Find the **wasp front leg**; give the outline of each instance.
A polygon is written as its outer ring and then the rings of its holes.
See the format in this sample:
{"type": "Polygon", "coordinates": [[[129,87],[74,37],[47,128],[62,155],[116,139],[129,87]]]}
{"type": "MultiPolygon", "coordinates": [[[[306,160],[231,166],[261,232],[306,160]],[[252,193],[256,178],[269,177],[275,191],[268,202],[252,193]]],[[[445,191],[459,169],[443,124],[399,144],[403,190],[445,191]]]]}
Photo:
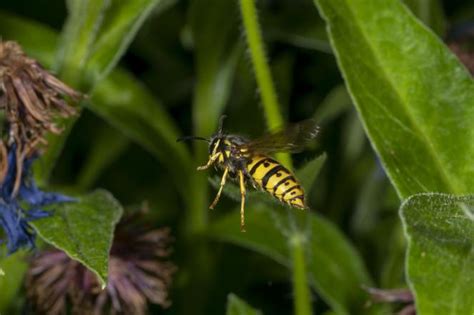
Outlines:
{"type": "Polygon", "coordinates": [[[213,155],[209,158],[208,163],[202,166],[197,167],[197,170],[205,170],[209,168],[219,157],[221,153],[217,153],[213,155]]]}
{"type": "Polygon", "coordinates": [[[240,182],[241,202],[241,213],[240,211],[241,219],[241,225],[240,223],[241,232],[245,232],[245,212],[244,214],[245,202],[246,190],[244,180],[244,175],[243,171],[239,171],[240,182]]]}
{"type": "Polygon", "coordinates": [[[229,169],[230,168],[226,167],[223,174],[218,192],[214,200],[210,206],[209,208],[213,210],[219,200],[224,186],[225,186],[227,176],[228,176],[229,169]]]}

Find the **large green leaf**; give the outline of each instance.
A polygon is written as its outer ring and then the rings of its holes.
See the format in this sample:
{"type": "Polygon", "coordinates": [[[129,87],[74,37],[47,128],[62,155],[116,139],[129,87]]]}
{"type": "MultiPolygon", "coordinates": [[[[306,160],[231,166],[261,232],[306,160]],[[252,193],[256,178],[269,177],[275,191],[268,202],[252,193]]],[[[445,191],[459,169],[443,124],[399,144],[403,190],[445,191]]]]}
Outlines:
{"type": "Polygon", "coordinates": [[[261,204],[247,204],[246,213],[246,234],[239,231],[239,212],[236,208],[231,214],[225,216],[212,225],[209,233],[212,237],[248,248],[267,256],[279,263],[290,268],[292,264],[290,253],[290,236],[293,232],[287,227],[290,218],[290,225],[296,225],[296,222],[303,222],[303,231],[306,238],[306,262],[309,281],[312,286],[334,310],[340,314],[353,314],[361,310],[366,299],[361,289],[361,285],[370,285],[371,281],[357,252],[332,223],[310,212],[280,207],[270,208],[261,204]],[[286,212],[292,211],[292,215],[286,212]]]}
{"type": "Polygon", "coordinates": [[[417,314],[474,314],[474,301],[473,297],[474,283],[474,196],[457,197],[445,194],[424,193],[410,197],[401,207],[401,213],[408,242],[407,271],[410,286],[415,295],[417,314]]]}
{"type": "Polygon", "coordinates": [[[123,211],[121,206],[115,198],[108,192],[102,190],[98,190],[90,194],[80,198],[75,202],[70,202],[54,206],[54,215],[30,222],[40,237],[50,244],[66,252],[71,258],[80,262],[97,275],[104,286],[106,285],[108,274],[108,262],[109,252],[112,244],[115,226],[118,222],[121,216],[123,211]]]}
{"type": "Polygon", "coordinates": [[[232,294],[228,294],[226,315],[259,315],[263,314],[260,311],[253,308],[251,306],[234,294],[230,293],[232,294]]]}
{"type": "Polygon", "coordinates": [[[327,28],[339,65],[371,141],[400,197],[405,198],[415,193],[434,191],[462,194],[472,192],[474,185],[474,129],[471,124],[474,119],[474,83],[470,75],[455,57],[436,35],[420,23],[399,0],[380,1],[376,0],[315,0],[327,24],[327,28]]]}

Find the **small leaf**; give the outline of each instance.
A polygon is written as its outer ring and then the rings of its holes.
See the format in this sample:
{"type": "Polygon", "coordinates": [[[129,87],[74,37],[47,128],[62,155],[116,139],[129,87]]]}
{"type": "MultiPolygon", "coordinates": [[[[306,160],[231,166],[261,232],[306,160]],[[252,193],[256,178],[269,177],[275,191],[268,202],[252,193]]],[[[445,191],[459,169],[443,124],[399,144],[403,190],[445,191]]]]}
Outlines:
{"type": "Polygon", "coordinates": [[[296,171],[296,178],[299,180],[305,191],[310,191],[316,180],[319,174],[321,169],[326,161],[327,156],[325,153],[321,155],[308,162],[296,171]]]}
{"type": "Polygon", "coordinates": [[[262,315],[261,311],[255,309],[248,304],[237,296],[232,293],[228,295],[226,315],[262,315]]]}
{"type": "Polygon", "coordinates": [[[408,239],[407,268],[407,274],[410,286],[415,295],[417,314],[474,314],[474,301],[472,297],[474,280],[474,195],[458,197],[446,194],[429,193],[413,195],[401,205],[401,213],[406,235],[408,239]]]}
{"type": "Polygon", "coordinates": [[[211,226],[210,233],[212,237],[248,248],[271,258],[290,269],[291,263],[289,239],[290,232],[287,227],[288,216],[293,226],[296,222],[304,222],[307,226],[300,231],[306,236],[307,268],[310,284],[334,310],[341,314],[351,314],[361,310],[367,299],[360,286],[372,283],[360,257],[353,247],[334,225],[318,216],[309,212],[285,207],[272,207],[252,204],[248,203],[246,209],[246,234],[239,231],[239,211],[236,210],[220,219],[211,226]],[[292,211],[291,217],[287,212],[292,211]]]}
{"type": "Polygon", "coordinates": [[[329,36],[340,68],[368,135],[400,197],[405,198],[415,193],[434,191],[462,194],[472,192],[474,185],[474,131],[471,124],[474,119],[474,81],[464,67],[435,34],[419,22],[399,0],[380,0],[315,0],[327,24],[329,36]]]}
{"type": "Polygon", "coordinates": [[[108,273],[108,261],[109,253],[112,243],[115,226],[121,217],[123,211],[121,206],[118,202],[109,192],[102,190],[98,190],[90,194],[80,198],[75,202],[70,202],[54,206],[54,214],[49,217],[33,221],[31,223],[40,237],[50,244],[66,252],[71,258],[80,262],[98,276],[103,285],[106,285],[108,273]]]}

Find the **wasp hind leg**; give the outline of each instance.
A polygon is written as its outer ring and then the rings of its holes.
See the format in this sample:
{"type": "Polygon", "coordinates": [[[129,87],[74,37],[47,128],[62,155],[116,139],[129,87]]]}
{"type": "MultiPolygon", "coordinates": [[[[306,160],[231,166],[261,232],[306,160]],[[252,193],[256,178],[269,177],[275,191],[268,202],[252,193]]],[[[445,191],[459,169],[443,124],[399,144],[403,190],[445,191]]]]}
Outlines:
{"type": "Polygon", "coordinates": [[[225,186],[226,180],[228,173],[229,169],[227,166],[224,171],[223,175],[221,179],[220,187],[216,196],[214,200],[210,206],[208,207],[213,210],[219,200],[224,186],[225,186]]]}
{"type": "Polygon", "coordinates": [[[217,153],[210,157],[207,163],[207,164],[197,167],[197,170],[205,170],[209,168],[218,158],[221,153],[217,153]]]}
{"type": "Polygon", "coordinates": [[[241,232],[245,232],[245,211],[244,213],[245,205],[245,200],[246,190],[244,180],[244,173],[241,171],[239,171],[240,182],[241,202],[241,209],[240,213],[241,221],[240,226],[241,232]]]}

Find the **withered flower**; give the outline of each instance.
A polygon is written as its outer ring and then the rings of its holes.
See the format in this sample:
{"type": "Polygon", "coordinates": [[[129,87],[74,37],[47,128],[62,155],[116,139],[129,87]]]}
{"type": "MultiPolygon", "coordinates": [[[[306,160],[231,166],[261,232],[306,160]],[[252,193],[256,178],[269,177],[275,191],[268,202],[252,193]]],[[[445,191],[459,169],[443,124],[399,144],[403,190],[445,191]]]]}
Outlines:
{"type": "Polygon", "coordinates": [[[35,60],[27,56],[16,42],[8,41],[0,42],[0,110],[4,110],[4,126],[3,130],[6,134],[0,141],[0,182],[4,182],[8,167],[7,151],[16,150],[17,166],[13,194],[17,193],[19,189],[23,162],[36,154],[41,145],[47,144],[44,136],[47,131],[57,134],[61,132],[61,128],[56,125],[55,120],[59,117],[68,117],[75,114],[75,109],[68,105],[69,101],[77,102],[82,95],[66,85],[47,71],[35,60]]]}
{"type": "Polygon", "coordinates": [[[416,315],[416,310],[414,302],[414,297],[409,289],[390,289],[368,288],[363,288],[370,294],[372,302],[382,303],[386,303],[399,304],[403,305],[399,311],[398,311],[397,315],[416,315]]]}
{"type": "Polygon", "coordinates": [[[58,250],[52,250],[39,254],[32,262],[26,278],[27,297],[37,313],[54,315],[59,314],[65,314],[67,310],[71,308],[73,314],[146,314],[148,302],[166,307],[170,305],[168,298],[168,291],[176,267],[167,259],[170,253],[170,246],[171,238],[169,228],[153,229],[141,223],[139,214],[125,217],[117,226],[114,240],[111,250],[109,261],[109,281],[106,288],[102,290],[96,276],[79,263],[71,259],[64,253],[58,250]]]}

